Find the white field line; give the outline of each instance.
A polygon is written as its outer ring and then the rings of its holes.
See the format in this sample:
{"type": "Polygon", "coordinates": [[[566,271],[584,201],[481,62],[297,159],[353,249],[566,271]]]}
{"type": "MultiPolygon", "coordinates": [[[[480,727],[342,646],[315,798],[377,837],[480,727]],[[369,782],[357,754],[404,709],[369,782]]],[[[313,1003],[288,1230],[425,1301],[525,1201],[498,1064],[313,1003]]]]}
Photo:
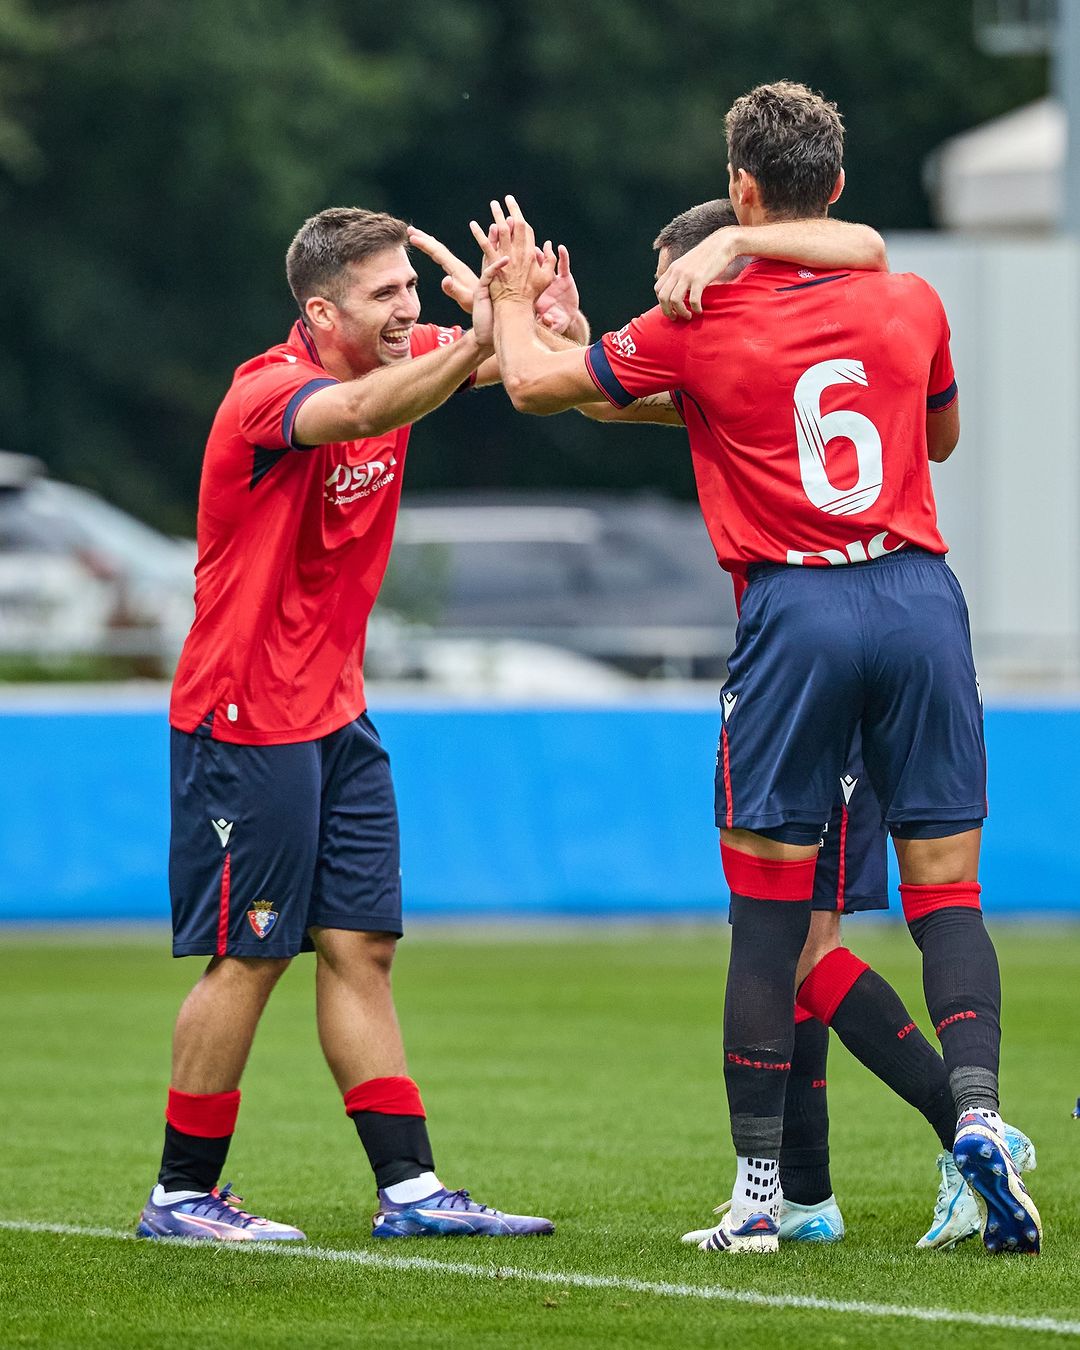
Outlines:
{"type": "MultiPolygon", "coordinates": [[[[1080,1322],[1044,1317],[1024,1317],[953,1309],[837,1300],[801,1295],[768,1294],[719,1286],[646,1281],[609,1276],[437,1260],[418,1256],[398,1256],[360,1249],[341,1250],[293,1243],[238,1242],[217,1244],[217,1249],[240,1254],[271,1256],[393,1270],[458,1275],[484,1280],[517,1281],[554,1286],[616,1291],[667,1297],[698,1299],[767,1308],[790,1308],[873,1317],[906,1319],[918,1322],[970,1326],[1080,1337],[1080,1322]]],[[[14,1220],[0,1220],[0,1230],[135,1241],[133,1232],[109,1228],[14,1220]]],[[[169,1239],[169,1246],[204,1248],[207,1242],[191,1239],[169,1239]]],[[[740,1262],[740,1256],[716,1258],[740,1262]]]]}

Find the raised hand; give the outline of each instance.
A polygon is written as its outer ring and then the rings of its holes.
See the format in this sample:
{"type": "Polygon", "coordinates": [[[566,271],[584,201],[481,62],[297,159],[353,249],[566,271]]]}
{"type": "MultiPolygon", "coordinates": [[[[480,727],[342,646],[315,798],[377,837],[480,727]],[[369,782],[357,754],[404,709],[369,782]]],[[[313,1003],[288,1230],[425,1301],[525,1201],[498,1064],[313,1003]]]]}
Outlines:
{"type": "Polygon", "coordinates": [[[491,287],[506,263],[506,259],[501,257],[486,263],[476,283],[471,305],[473,320],[473,333],[480,346],[494,347],[494,316],[491,292],[491,287]]]}
{"type": "Polygon", "coordinates": [[[433,236],[410,225],[408,229],[408,237],[411,244],[417,248],[443,269],[446,274],[441,283],[442,291],[453,299],[467,313],[472,313],[474,297],[479,281],[476,273],[444,244],[433,236]]]}
{"type": "Polygon", "coordinates": [[[544,248],[537,258],[551,269],[552,278],[546,288],[536,299],[535,310],[539,322],[552,331],[561,334],[574,322],[580,311],[580,300],[578,290],[570,269],[570,260],[568,251],[563,245],[559,245],[557,255],[553,252],[551,242],[545,241],[544,248]]]}
{"type": "Polygon", "coordinates": [[[703,289],[717,280],[738,254],[735,242],[738,227],[725,227],[714,232],[669,265],[656,282],[654,290],[663,313],[668,317],[689,319],[702,311],[701,300],[703,289]]]}
{"type": "Polygon", "coordinates": [[[470,229],[481,248],[487,263],[493,263],[501,257],[506,263],[492,280],[491,294],[496,305],[507,300],[527,301],[531,306],[554,279],[554,259],[538,265],[534,233],[513,196],[509,195],[505,198],[509,218],[497,200],[491,201],[492,225],[490,232],[483,230],[476,221],[470,221],[470,229]]]}

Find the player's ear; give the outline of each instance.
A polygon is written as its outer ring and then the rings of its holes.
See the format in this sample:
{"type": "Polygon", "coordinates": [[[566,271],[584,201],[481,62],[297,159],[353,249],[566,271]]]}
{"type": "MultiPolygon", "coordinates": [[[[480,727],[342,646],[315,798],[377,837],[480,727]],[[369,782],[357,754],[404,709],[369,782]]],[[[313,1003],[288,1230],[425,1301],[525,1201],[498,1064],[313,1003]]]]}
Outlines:
{"type": "Polygon", "coordinates": [[[836,202],[841,195],[845,185],[845,171],[841,169],[837,179],[828,204],[831,205],[836,202]]]}
{"type": "Polygon", "coordinates": [[[743,168],[733,172],[729,163],[729,198],[733,204],[746,208],[761,204],[761,194],[756,179],[743,168]]]}
{"type": "Polygon", "coordinates": [[[330,301],[324,297],[315,296],[309,298],[304,304],[304,311],[308,326],[317,331],[328,332],[333,329],[336,323],[337,307],[330,301]]]}

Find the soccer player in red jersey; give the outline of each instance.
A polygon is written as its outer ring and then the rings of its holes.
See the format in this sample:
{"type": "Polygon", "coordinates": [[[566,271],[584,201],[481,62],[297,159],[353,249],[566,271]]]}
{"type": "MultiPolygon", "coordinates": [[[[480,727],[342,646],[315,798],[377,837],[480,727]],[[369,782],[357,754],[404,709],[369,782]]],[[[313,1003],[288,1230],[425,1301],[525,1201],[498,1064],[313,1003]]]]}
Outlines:
{"type": "Polygon", "coordinates": [[[366,624],[387,565],[411,423],[469,384],[497,379],[486,274],[476,288],[472,331],[420,323],[417,277],[407,254],[407,226],[393,216],[337,207],[306,220],[287,252],[287,277],[301,314],[287,339],[239,367],[214,419],[206,448],[199,502],[196,616],[176,672],[171,705],[172,826],[170,873],[175,954],[212,958],[177,1017],[161,1170],[136,1231],[147,1238],[302,1240],[300,1230],[247,1213],[218,1182],[240,1107],[239,1085],[262,1009],[292,957],[304,949],[316,952],[316,1009],[320,1044],[373,1169],[379,1198],[374,1237],[540,1234],[554,1228],[547,1219],[500,1213],[443,1186],[434,1169],[421,1095],[407,1068],[391,993],[390,968],[402,924],[397,817],[387,755],[365,710],[362,668],[366,624]]]}
{"type": "MultiPolygon", "coordinates": [[[[617,407],[676,388],[682,395],[702,506],[721,564],[748,582],[729,678],[722,693],[724,720],[717,766],[717,820],[732,899],[733,934],[725,1010],[725,1075],[738,1168],[730,1210],[702,1245],[709,1250],[775,1251],[779,1205],[778,1159],[794,1032],[794,984],[809,925],[817,847],[854,730],[861,721],[865,762],[897,850],[906,919],[923,956],[924,987],[959,1114],[953,1158],[988,1210],[983,1240],[988,1250],[1039,1251],[1040,1220],[1006,1148],[998,1111],[999,985],[996,956],[982,921],[977,876],[981,825],[986,812],[981,708],[962,593],[943,559],[928,462],[948,458],[960,433],[947,321],[933,288],[916,276],[852,271],[818,273],[768,261],[753,262],[734,283],[704,293],[701,314],[685,325],[650,310],[581,354],[548,351],[536,341],[530,309],[536,290],[533,234],[511,198],[512,225],[493,203],[496,242],[474,227],[490,267],[495,267],[496,344],[504,383],[517,408],[544,415],[592,401],[595,387],[617,407]]],[[[823,216],[842,188],[842,125],[835,108],[801,85],[763,85],[736,102],[727,118],[731,199],[742,224],[823,216]]]]}

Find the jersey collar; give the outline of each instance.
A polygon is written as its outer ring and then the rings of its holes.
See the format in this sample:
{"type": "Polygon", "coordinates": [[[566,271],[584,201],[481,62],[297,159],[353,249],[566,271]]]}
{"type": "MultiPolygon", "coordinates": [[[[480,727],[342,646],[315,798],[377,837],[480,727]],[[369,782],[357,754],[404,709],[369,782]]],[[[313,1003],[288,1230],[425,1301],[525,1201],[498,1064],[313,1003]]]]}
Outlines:
{"type": "Polygon", "coordinates": [[[321,368],[325,368],[311,336],[302,320],[297,320],[294,324],[286,345],[290,348],[302,354],[312,363],[321,368]]]}

